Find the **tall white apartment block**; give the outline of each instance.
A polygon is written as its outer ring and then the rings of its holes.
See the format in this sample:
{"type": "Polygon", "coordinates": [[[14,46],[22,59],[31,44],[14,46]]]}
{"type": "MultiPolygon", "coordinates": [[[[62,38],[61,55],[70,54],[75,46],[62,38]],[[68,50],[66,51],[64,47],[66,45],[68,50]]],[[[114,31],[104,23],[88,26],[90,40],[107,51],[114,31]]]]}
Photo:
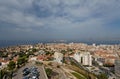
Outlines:
{"type": "Polygon", "coordinates": [[[74,59],[83,65],[90,66],[92,66],[92,55],[88,52],[77,52],[79,53],[75,53],[73,57],[74,59]]]}
{"type": "Polygon", "coordinates": [[[58,52],[55,52],[54,55],[54,61],[59,63],[62,64],[63,60],[63,54],[58,52]]]}

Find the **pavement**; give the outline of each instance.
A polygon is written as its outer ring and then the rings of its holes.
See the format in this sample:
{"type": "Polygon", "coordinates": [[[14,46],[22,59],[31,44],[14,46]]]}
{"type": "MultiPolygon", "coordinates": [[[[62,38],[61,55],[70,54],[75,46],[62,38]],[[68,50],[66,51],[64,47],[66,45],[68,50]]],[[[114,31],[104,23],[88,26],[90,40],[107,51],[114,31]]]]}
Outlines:
{"type": "MultiPolygon", "coordinates": [[[[68,78],[63,70],[59,68],[54,68],[53,71],[58,73],[58,74],[56,79],[68,79],[68,78]]],[[[53,79],[54,79],[54,78],[53,77],[53,79]]]]}
{"type": "Polygon", "coordinates": [[[22,73],[23,69],[28,68],[34,67],[33,66],[38,68],[39,73],[40,71],[39,75],[40,73],[39,79],[48,79],[46,75],[46,73],[43,66],[39,66],[35,65],[32,61],[31,63],[27,63],[24,67],[20,68],[18,71],[13,74],[13,78],[11,79],[23,79],[23,77],[22,73]]]}

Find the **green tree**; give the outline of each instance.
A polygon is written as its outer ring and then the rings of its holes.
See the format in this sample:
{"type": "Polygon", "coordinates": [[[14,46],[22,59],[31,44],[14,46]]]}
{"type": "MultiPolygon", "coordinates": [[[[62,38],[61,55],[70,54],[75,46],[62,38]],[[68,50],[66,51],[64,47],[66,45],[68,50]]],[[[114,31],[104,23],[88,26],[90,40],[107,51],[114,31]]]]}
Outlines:
{"type": "Polygon", "coordinates": [[[14,61],[10,61],[8,65],[8,69],[10,70],[8,74],[10,79],[12,79],[13,72],[14,68],[15,70],[16,64],[14,61]]]}
{"type": "Polygon", "coordinates": [[[17,66],[16,65],[14,61],[10,61],[8,65],[8,69],[11,70],[15,70],[13,69],[17,66]]]}
{"type": "Polygon", "coordinates": [[[98,75],[98,79],[108,79],[106,74],[102,73],[103,74],[98,75]]]}
{"type": "Polygon", "coordinates": [[[2,79],[5,74],[5,71],[4,70],[0,70],[0,79],[2,79]]]}
{"type": "Polygon", "coordinates": [[[28,59],[26,56],[22,56],[24,57],[19,57],[17,61],[17,65],[18,67],[26,63],[28,59]]]}
{"type": "Polygon", "coordinates": [[[49,51],[45,51],[46,53],[46,55],[48,55],[52,53],[49,51]]]}
{"type": "Polygon", "coordinates": [[[38,50],[34,48],[32,50],[33,52],[37,52],[38,50]]]}
{"type": "Polygon", "coordinates": [[[19,57],[21,57],[28,56],[23,52],[21,52],[19,55],[19,57]]]}
{"type": "Polygon", "coordinates": [[[61,53],[64,54],[68,51],[65,50],[61,50],[61,53]]]}
{"type": "Polygon", "coordinates": [[[6,52],[0,52],[0,57],[8,57],[8,53],[6,52]]]}
{"type": "Polygon", "coordinates": [[[45,70],[48,77],[50,78],[51,76],[53,71],[51,70],[53,69],[47,68],[45,70]]]}
{"type": "Polygon", "coordinates": [[[28,52],[28,57],[29,55],[33,55],[35,54],[31,51],[28,52]]]}

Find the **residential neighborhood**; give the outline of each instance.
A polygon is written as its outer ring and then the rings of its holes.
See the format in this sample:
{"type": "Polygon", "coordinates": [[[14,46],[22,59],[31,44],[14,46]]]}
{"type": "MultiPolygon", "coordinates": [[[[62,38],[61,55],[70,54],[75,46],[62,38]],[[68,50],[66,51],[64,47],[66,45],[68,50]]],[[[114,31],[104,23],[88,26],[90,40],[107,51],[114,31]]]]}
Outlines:
{"type": "MultiPolygon", "coordinates": [[[[13,74],[21,68],[30,63],[34,63],[34,67],[36,64],[39,69],[39,63],[44,69],[45,70],[46,68],[50,68],[50,69],[57,73],[56,77],[52,77],[55,75],[51,75],[46,78],[50,79],[48,78],[54,79],[61,74],[64,74],[63,78],[62,75],[59,79],[67,78],[76,79],[74,74],[71,73],[73,72],[78,73],[83,75],[85,78],[89,77],[92,79],[100,79],[99,76],[104,74],[104,76],[108,79],[117,79],[118,76],[119,78],[119,64],[120,46],[118,45],[89,45],[82,43],[71,43],[67,44],[63,43],[48,43],[44,44],[40,43],[39,44],[31,45],[27,45],[13,46],[5,48],[1,48],[0,51],[1,52],[0,62],[1,63],[0,68],[2,70],[10,70],[8,69],[11,62],[15,63],[15,67],[12,69],[13,73],[13,74]],[[74,69],[74,66],[81,70],[82,70],[87,73],[89,73],[87,76],[83,73],[77,71],[73,69],[71,69],[72,65],[74,69]],[[68,75],[67,76],[68,72],[66,71],[70,71],[72,72],[68,75]],[[59,69],[61,70],[62,67],[62,71],[60,71],[61,73],[59,73],[58,74],[59,69]],[[54,67],[56,70],[54,71],[54,67]],[[68,69],[67,67],[68,65],[68,69]],[[57,69],[58,71],[56,71],[57,69]]],[[[46,72],[45,75],[47,75],[46,72]]],[[[43,72],[45,72],[44,70],[43,72]]],[[[5,73],[4,75],[6,75],[5,73]]]]}

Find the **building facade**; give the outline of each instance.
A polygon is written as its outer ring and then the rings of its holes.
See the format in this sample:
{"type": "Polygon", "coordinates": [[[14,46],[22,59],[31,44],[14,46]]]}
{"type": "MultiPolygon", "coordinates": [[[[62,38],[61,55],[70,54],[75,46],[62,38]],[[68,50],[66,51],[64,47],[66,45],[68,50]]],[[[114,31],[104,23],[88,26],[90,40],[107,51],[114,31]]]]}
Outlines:
{"type": "Polygon", "coordinates": [[[120,59],[116,59],[118,60],[115,60],[115,74],[117,78],[115,79],[120,79],[120,59]]]}
{"type": "Polygon", "coordinates": [[[92,66],[92,55],[88,52],[77,52],[79,53],[75,53],[73,57],[74,59],[83,65],[88,66],[92,66]]]}
{"type": "Polygon", "coordinates": [[[55,52],[54,55],[54,61],[59,63],[62,64],[63,60],[63,54],[58,52],[55,52]]]}

